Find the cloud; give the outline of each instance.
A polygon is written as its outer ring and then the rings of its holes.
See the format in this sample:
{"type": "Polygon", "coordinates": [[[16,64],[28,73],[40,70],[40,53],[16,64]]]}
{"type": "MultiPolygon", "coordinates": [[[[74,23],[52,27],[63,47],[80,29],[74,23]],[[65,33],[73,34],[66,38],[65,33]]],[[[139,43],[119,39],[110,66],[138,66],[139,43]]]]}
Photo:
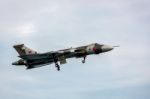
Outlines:
{"type": "Polygon", "coordinates": [[[18,26],[16,29],[17,33],[21,35],[19,36],[23,36],[23,37],[27,35],[32,35],[32,33],[36,32],[36,30],[34,24],[30,23],[28,23],[21,26],[18,26]]]}

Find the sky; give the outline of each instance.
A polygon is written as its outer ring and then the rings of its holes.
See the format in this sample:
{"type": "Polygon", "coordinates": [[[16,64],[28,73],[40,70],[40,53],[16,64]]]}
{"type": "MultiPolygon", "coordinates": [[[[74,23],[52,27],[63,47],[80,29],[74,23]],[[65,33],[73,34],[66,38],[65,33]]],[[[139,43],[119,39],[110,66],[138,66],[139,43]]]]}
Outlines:
{"type": "Polygon", "coordinates": [[[150,34],[150,0],[0,0],[0,77],[0,98],[3,99],[45,99],[150,99],[150,38],[149,40],[150,34]],[[12,46],[16,44],[24,44],[40,53],[44,52],[53,51],[65,48],[76,47],[96,42],[102,44],[115,45],[119,45],[121,46],[109,52],[98,55],[94,55],[88,56],[85,64],[81,63],[82,59],[75,59],[75,58],[67,60],[67,64],[61,65],[61,70],[59,73],[53,64],[31,70],[27,70],[23,67],[12,66],[11,63],[19,59],[18,54],[13,48],[12,46]]]}

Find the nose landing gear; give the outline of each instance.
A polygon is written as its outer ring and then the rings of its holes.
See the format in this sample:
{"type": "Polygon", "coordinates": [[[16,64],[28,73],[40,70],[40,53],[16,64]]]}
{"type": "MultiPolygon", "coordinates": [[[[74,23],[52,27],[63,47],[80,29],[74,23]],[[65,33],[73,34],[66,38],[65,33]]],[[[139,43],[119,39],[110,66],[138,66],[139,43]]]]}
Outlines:
{"type": "Polygon", "coordinates": [[[83,63],[85,63],[86,57],[87,56],[84,56],[82,62],[83,63]]]}

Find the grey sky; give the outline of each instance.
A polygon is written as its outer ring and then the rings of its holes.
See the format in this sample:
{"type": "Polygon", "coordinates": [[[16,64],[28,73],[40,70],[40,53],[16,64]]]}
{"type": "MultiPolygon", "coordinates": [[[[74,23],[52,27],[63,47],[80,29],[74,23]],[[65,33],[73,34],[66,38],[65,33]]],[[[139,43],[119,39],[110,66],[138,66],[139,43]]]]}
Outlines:
{"type": "Polygon", "coordinates": [[[150,39],[149,41],[150,33],[150,12],[150,0],[52,0],[5,0],[0,2],[0,50],[1,54],[0,63],[1,68],[0,71],[0,98],[5,99],[15,98],[16,99],[34,99],[32,98],[41,99],[41,98],[48,99],[59,99],[57,98],[66,99],[121,99],[150,99],[150,66],[149,68],[150,60],[150,39]],[[24,67],[15,67],[10,64],[17,59],[17,52],[11,47],[15,44],[22,43],[40,52],[49,51],[89,44],[94,42],[121,46],[110,52],[96,56],[91,56],[87,57],[87,64],[81,64],[81,59],[75,59],[67,60],[68,64],[62,65],[60,72],[57,72],[53,64],[40,68],[26,71],[24,67]]]}

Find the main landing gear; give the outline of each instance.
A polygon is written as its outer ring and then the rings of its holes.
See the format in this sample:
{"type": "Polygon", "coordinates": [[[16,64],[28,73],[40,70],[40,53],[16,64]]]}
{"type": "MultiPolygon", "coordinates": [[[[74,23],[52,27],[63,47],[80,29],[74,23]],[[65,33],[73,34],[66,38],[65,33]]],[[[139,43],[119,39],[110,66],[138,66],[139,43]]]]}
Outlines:
{"type": "Polygon", "coordinates": [[[56,67],[58,71],[60,71],[60,67],[58,63],[59,62],[55,62],[55,67],[56,67]]]}
{"type": "Polygon", "coordinates": [[[56,56],[53,54],[52,57],[53,55],[53,60],[55,64],[55,66],[57,69],[57,71],[60,71],[60,67],[58,63],[58,59],[54,57],[56,56]]]}

